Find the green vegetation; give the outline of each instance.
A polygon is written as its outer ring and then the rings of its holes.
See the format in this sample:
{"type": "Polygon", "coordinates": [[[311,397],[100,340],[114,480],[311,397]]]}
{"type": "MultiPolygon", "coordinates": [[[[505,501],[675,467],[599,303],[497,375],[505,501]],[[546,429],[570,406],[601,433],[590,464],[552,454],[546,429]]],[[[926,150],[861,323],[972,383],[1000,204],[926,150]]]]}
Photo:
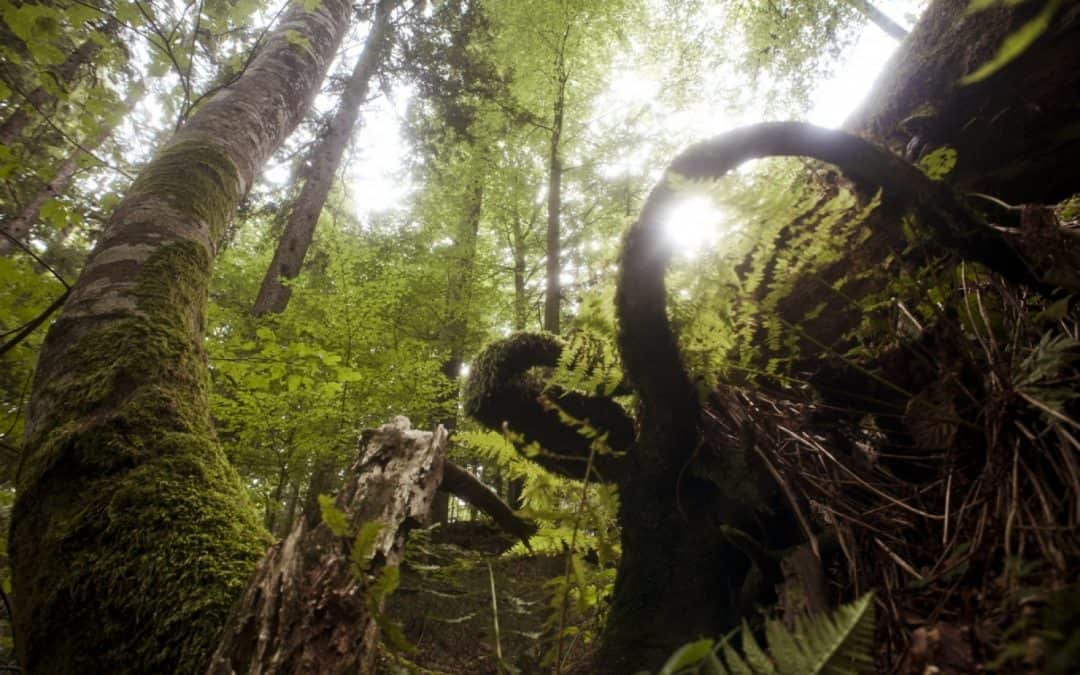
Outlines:
{"type": "MultiPolygon", "coordinates": [[[[372,81],[284,311],[256,316],[251,309],[301,185],[314,175],[318,149],[377,8],[375,0],[351,3],[354,24],[318,95],[276,98],[234,87],[284,11],[322,12],[331,0],[278,3],[255,0],[3,2],[0,18],[0,525],[5,533],[0,585],[15,617],[0,602],[0,668],[83,673],[121,662],[151,672],[201,672],[257,560],[301,518],[326,522],[361,575],[378,530],[355,527],[331,504],[365,431],[404,414],[416,429],[449,428],[449,460],[480,481],[536,532],[526,543],[499,535],[479,504],[451,495],[434,507],[435,526],[413,530],[404,564],[365,582],[389,651],[381,657],[388,672],[521,672],[858,672],[887,668],[1070,672],[1078,658],[1075,598],[1080,580],[1080,395],[1077,93],[1080,89],[1080,9],[1060,0],[730,0],[450,0],[388,4],[393,37],[372,81]],[[789,151],[762,126],[695,147],[669,167],[687,144],[763,119],[829,118],[882,151],[881,162],[803,129],[839,166],[801,157],[763,159],[719,177],[710,148],[757,156],[789,151]],[[882,54],[909,25],[893,64],[858,111],[854,82],[844,108],[822,99],[828,79],[875,49],[882,54]],[[266,127],[241,130],[189,124],[215,96],[235,114],[265,109],[266,127]],[[299,112],[312,99],[292,135],[272,125],[299,112]],[[28,230],[5,229],[30,212],[28,230]],[[42,314],[65,292],[62,312],[42,314]],[[246,143],[271,159],[239,154],[246,143]]],[[[288,25],[289,67],[320,54],[326,37],[288,25]]]]}

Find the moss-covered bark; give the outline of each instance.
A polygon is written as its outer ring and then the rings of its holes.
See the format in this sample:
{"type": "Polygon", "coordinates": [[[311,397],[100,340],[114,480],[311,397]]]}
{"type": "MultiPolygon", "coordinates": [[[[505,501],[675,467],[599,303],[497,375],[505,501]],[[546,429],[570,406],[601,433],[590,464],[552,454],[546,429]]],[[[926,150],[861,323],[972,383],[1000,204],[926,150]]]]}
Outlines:
{"type": "Polygon", "coordinates": [[[16,628],[21,663],[29,673],[135,672],[190,673],[204,671],[229,609],[242,590],[269,540],[236,474],[219,448],[209,418],[207,360],[202,348],[208,285],[214,253],[241,197],[266,159],[300,119],[347,27],[350,7],[344,0],[324,0],[309,13],[296,3],[240,80],[205,104],[142,172],[116,210],[44,344],[32,392],[11,534],[16,628]],[[290,30],[309,38],[302,47],[289,43],[290,30]]]}
{"type": "Polygon", "coordinates": [[[114,672],[128,668],[141,672],[199,672],[231,605],[268,542],[234,470],[228,465],[209,424],[205,354],[190,338],[190,326],[201,324],[209,269],[209,256],[197,245],[178,243],[159,249],[145,264],[134,291],[141,314],[109,323],[78,337],[51,371],[57,374],[41,385],[42,394],[56,401],[26,442],[35,451],[22,466],[12,535],[14,572],[20,609],[18,631],[30,672],[99,672],[104,663],[114,672]]]}

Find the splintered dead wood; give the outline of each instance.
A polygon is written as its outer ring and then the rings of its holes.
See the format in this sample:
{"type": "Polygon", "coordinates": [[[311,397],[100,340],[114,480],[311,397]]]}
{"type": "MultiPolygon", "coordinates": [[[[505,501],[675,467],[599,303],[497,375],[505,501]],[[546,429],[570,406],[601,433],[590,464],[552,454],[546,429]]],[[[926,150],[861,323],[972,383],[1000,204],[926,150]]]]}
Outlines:
{"type": "Polygon", "coordinates": [[[399,565],[407,530],[426,521],[434,493],[442,480],[447,434],[442,427],[431,433],[411,429],[409,419],[398,417],[362,441],[359,455],[334,503],[336,516],[310,526],[304,518],[298,519],[286,539],[270,548],[258,567],[254,577],[231,616],[208,672],[214,675],[233,673],[364,673],[372,671],[382,609],[379,581],[386,579],[386,570],[399,565]]]}

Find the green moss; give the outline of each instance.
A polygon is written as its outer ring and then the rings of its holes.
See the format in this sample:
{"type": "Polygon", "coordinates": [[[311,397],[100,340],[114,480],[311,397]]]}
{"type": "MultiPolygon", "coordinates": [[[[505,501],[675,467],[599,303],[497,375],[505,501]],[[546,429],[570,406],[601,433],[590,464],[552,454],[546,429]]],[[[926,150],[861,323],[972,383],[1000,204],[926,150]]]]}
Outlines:
{"type": "Polygon", "coordinates": [[[193,140],[188,140],[169,145],[155,157],[152,171],[143,172],[131,187],[128,198],[143,193],[165,198],[171,207],[209,225],[212,241],[217,242],[223,234],[230,218],[241,196],[241,183],[236,165],[225,152],[214,144],[193,140]]]}
{"type": "Polygon", "coordinates": [[[32,672],[202,672],[233,601],[238,596],[269,541],[237,476],[218,445],[209,418],[206,361],[200,344],[192,337],[201,333],[210,261],[205,249],[186,241],[163,247],[145,263],[135,290],[139,315],[106,321],[83,335],[60,356],[59,375],[39,385],[39,398],[54,402],[28,443],[12,522],[13,567],[19,606],[17,630],[25,666],[32,672]]]}
{"type": "Polygon", "coordinates": [[[536,366],[555,367],[565,343],[557,336],[551,333],[517,332],[503,339],[492,342],[483,349],[472,364],[470,374],[464,389],[464,405],[466,414],[475,416],[489,399],[499,398],[502,389],[507,383],[518,380],[529,368],[536,366]]]}

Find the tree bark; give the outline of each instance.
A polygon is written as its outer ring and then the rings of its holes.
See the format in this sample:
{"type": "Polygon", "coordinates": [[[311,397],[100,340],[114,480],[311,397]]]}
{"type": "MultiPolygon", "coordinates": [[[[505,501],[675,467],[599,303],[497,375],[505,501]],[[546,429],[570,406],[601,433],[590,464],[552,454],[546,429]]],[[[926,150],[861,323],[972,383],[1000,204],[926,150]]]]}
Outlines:
{"type": "Polygon", "coordinates": [[[207,674],[211,675],[372,673],[386,591],[378,587],[400,565],[407,531],[426,522],[434,494],[443,477],[447,433],[440,427],[434,433],[411,430],[408,419],[400,416],[374,433],[362,446],[349,480],[335,500],[335,508],[344,514],[345,530],[334,531],[334,523],[297,520],[287,538],[270,549],[257,568],[255,575],[231,616],[207,674]],[[377,528],[369,548],[358,552],[355,541],[377,528]]]}
{"type": "Polygon", "coordinates": [[[372,78],[376,73],[391,42],[390,14],[398,4],[398,0],[381,0],[377,5],[373,22],[363,50],[343,91],[338,108],[323,137],[312,153],[310,167],[300,194],[294,203],[272,260],[263,281],[253,308],[256,317],[269,312],[280,313],[286,309],[292,290],[282,282],[296,278],[311,243],[318,220],[358,118],[372,78]]]}
{"type": "Polygon", "coordinates": [[[322,0],[311,12],[294,3],[240,79],[205,103],[145,167],[115,211],[42,348],[29,405],[10,539],[20,663],[30,673],[111,672],[120,665],[132,672],[202,673],[228,611],[269,540],[234,469],[229,465],[213,434],[208,406],[209,381],[202,343],[211,264],[239,202],[269,156],[301,119],[347,29],[352,6],[344,0],[322,0]]]}
{"type": "MultiPolygon", "coordinates": [[[[468,169],[470,181],[465,190],[462,214],[458,227],[449,264],[446,307],[446,318],[443,337],[450,353],[442,368],[443,374],[453,386],[446,402],[447,413],[439,422],[452,435],[457,429],[461,370],[468,338],[469,318],[478,234],[483,205],[484,178],[483,173],[483,160],[478,151],[474,150],[475,154],[468,169]]],[[[433,512],[433,522],[446,523],[449,519],[449,492],[444,491],[437,496],[433,512]]]]}
{"type": "Polygon", "coordinates": [[[908,31],[894,21],[871,2],[868,0],[844,0],[847,2],[884,32],[899,41],[904,39],[907,35],[908,31]]]}
{"type": "MultiPolygon", "coordinates": [[[[18,139],[26,125],[30,122],[32,112],[46,108],[55,101],[55,97],[40,85],[26,94],[24,105],[15,110],[9,117],[0,124],[0,144],[10,146],[18,139]]],[[[70,84],[75,78],[80,68],[94,58],[101,51],[101,44],[89,38],[79,45],[55,70],[56,79],[62,85],[70,84]]],[[[111,19],[101,33],[109,35],[116,31],[117,23],[111,19]]]]}
{"type": "MultiPolygon", "coordinates": [[[[115,128],[115,124],[107,124],[79,148],[75,148],[57,168],[52,178],[8,221],[0,225],[0,229],[9,236],[24,241],[31,229],[37,222],[41,209],[48,200],[64,194],[70,185],[79,167],[79,162],[85,154],[84,150],[94,150],[109,138],[115,128]]],[[[7,255],[17,248],[9,237],[0,237],[0,255],[7,255]]],[[[123,104],[124,112],[130,111],[143,93],[139,84],[138,93],[131,96],[123,104]]],[[[120,121],[121,117],[117,116],[116,121],[120,121]]]]}
{"type": "Polygon", "coordinates": [[[564,54],[560,50],[557,60],[557,90],[553,108],[553,118],[549,150],[548,192],[547,199],[547,231],[546,290],[544,308],[544,330],[557,335],[560,331],[561,297],[561,190],[563,169],[561,155],[561,138],[564,124],[565,96],[568,76],[565,71],[564,54]]]}

